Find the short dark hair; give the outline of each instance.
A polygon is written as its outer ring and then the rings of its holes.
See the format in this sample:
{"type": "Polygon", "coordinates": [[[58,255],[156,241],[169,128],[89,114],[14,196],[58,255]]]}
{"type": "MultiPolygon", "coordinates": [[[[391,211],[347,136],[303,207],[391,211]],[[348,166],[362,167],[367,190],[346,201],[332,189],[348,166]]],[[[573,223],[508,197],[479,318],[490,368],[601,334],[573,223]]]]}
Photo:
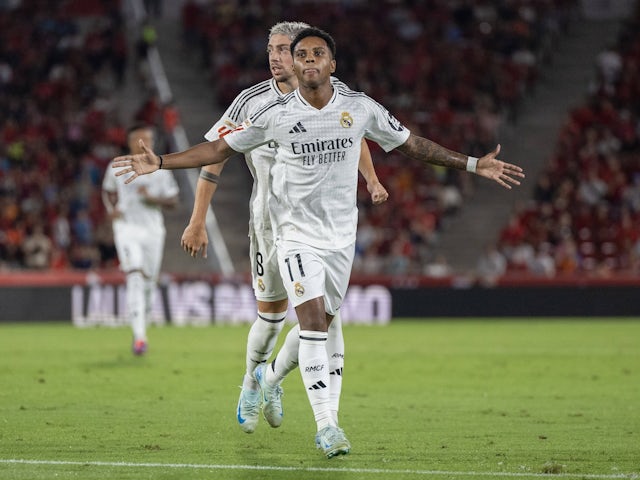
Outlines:
{"type": "Polygon", "coordinates": [[[291,52],[293,53],[297,44],[303,39],[309,37],[318,37],[324,40],[327,44],[332,54],[332,58],[335,59],[336,55],[336,44],[334,40],[331,35],[324,31],[318,28],[311,27],[303,30],[299,32],[293,40],[290,47],[291,52]]]}

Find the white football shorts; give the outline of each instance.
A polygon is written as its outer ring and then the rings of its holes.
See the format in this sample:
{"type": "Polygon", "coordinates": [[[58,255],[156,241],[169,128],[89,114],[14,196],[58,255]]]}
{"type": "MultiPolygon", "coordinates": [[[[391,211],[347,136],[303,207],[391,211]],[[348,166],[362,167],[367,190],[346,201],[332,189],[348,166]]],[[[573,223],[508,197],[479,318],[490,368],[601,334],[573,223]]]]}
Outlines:
{"type": "Polygon", "coordinates": [[[335,315],[342,304],[347,290],[353,263],[355,251],[355,243],[341,249],[333,250],[318,249],[297,242],[286,241],[278,243],[278,262],[281,275],[291,303],[296,307],[309,300],[324,296],[325,310],[329,315],[335,315]]]}
{"type": "Polygon", "coordinates": [[[287,298],[287,292],[283,284],[278,265],[275,243],[271,232],[260,235],[253,232],[249,234],[250,244],[250,255],[252,283],[256,299],[260,301],[269,302],[279,301],[287,298]]]}
{"type": "Polygon", "coordinates": [[[145,228],[120,222],[114,223],[114,240],[117,252],[121,270],[126,273],[136,270],[141,270],[145,276],[151,279],[157,280],[160,272],[163,257],[166,232],[151,231],[145,228]]]}

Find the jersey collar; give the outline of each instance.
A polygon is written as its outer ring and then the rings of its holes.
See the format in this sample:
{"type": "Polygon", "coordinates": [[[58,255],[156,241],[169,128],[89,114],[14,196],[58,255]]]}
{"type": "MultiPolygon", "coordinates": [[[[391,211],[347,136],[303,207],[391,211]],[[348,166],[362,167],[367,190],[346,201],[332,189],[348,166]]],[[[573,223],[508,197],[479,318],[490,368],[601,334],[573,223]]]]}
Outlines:
{"type": "MultiPolygon", "coordinates": [[[[298,87],[294,92],[295,95],[299,102],[300,102],[305,106],[312,108],[315,110],[318,110],[313,106],[306,101],[300,93],[298,87]]],[[[338,92],[336,87],[332,83],[333,92],[332,96],[325,106],[322,109],[326,108],[336,101],[337,96],[338,92]]]]}
{"type": "Polygon", "coordinates": [[[278,97],[282,97],[285,95],[284,94],[278,87],[277,82],[273,76],[270,80],[271,88],[276,94],[278,97]]]}

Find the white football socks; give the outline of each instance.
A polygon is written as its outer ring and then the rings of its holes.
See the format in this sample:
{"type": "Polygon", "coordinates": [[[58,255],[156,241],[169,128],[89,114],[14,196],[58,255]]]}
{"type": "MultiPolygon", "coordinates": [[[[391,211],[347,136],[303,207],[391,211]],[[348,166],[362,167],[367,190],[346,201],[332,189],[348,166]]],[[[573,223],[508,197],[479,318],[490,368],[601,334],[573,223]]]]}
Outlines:
{"type": "Polygon", "coordinates": [[[330,407],[329,374],[326,344],[328,333],[319,331],[300,330],[300,340],[298,360],[303,383],[317,424],[318,431],[329,425],[337,426],[332,419],[330,407]]]}
{"type": "Polygon", "coordinates": [[[295,324],[290,330],[287,335],[283,344],[280,348],[275,359],[268,367],[266,371],[265,381],[269,385],[275,385],[281,383],[286,376],[298,366],[299,344],[299,333],[300,331],[299,324],[295,324]]]}
{"type": "MultiPolygon", "coordinates": [[[[338,425],[338,415],[342,386],[342,376],[344,365],[344,356],[345,348],[341,318],[336,314],[328,330],[328,335],[326,345],[329,372],[330,408],[333,421],[338,425]]],[[[298,361],[300,338],[300,327],[297,323],[289,331],[275,359],[267,368],[265,380],[268,385],[280,384],[288,374],[298,366],[298,361]]]]}
{"type": "Polygon", "coordinates": [[[330,390],[330,407],[333,421],[338,425],[338,415],[340,399],[342,387],[342,376],[344,364],[344,359],[345,347],[341,319],[338,312],[334,318],[328,329],[327,349],[328,359],[330,390]]]}
{"type": "Polygon", "coordinates": [[[253,390],[258,389],[258,385],[253,376],[253,372],[258,365],[265,362],[271,355],[275,346],[278,337],[284,325],[284,321],[287,311],[276,313],[268,313],[258,312],[258,317],[251,327],[247,339],[246,362],[246,372],[243,381],[243,388],[253,390]]]}
{"type": "Polygon", "coordinates": [[[140,271],[135,271],[127,274],[126,279],[126,292],[127,314],[133,333],[135,339],[141,339],[146,340],[146,330],[145,283],[143,275],[140,271]]]}

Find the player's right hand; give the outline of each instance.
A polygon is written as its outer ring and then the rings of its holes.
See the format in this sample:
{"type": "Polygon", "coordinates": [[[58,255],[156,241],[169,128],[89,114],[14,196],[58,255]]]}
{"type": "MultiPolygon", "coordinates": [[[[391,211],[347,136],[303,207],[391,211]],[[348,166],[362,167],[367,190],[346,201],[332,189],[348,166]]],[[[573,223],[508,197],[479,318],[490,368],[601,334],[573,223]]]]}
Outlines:
{"type": "Polygon", "coordinates": [[[133,181],[140,175],[148,174],[158,170],[160,163],[160,158],[140,140],[139,144],[144,153],[140,154],[119,156],[113,159],[112,168],[117,168],[121,169],[114,174],[119,176],[131,173],[131,175],[125,181],[125,185],[133,181]]]}
{"type": "Polygon", "coordinates": [[[194,258],[198,257],[198,253],[201,253],[202,258],[207,258],[208,235],[204,226],[196,226],[189,224],[185,229],[181,238],[181,245],[185,252],[194,258]]]}

